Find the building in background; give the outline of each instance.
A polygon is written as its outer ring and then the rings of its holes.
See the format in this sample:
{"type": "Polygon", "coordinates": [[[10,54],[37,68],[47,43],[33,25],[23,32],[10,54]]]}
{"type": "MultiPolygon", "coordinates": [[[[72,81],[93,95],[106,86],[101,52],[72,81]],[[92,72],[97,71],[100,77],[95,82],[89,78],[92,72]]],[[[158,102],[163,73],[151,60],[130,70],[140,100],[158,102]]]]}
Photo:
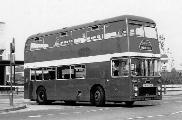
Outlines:
{"type": "MultiPolygon", "coordinates": [[[[10,43],[8,39],[8,37],[9,37],[7,33],[6,26],[5,22],[0,22],[0,86],[4,85],[8,85],[8,84],[10,80],[10,66],[9,68],[10,64],[10,58],[9,56],[10,52],[9,50],[10,46],[9,48],[10,43]]],[[[19,65],[23,65],[24,63],[24,61],[15,61],[15,64],[13,66],[13,73],[15,73],[15,76],[13,80],[13,83],[15,86],[16,82],[21,83],[22,83],[23,71],[22,67],[20,67],[19,69],[19,66],[19,65]],[[16,74],[16,68],[18,68],[19,70],[18,71],[16,74]],[[21,69],[20,71],[20,68],[22,68],[21,69]],[[17,76],[19,77],[16,77],[17,76]]]]}

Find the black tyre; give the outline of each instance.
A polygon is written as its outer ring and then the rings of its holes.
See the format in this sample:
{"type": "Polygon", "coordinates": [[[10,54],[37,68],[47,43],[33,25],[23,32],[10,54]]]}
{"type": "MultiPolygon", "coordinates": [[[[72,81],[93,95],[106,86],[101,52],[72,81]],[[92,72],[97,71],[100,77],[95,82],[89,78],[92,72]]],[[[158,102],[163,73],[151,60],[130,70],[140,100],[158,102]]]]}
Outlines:
{"type": "Polygon", "coordinates": [[[105,103],[105,94],[103,89],[99,86],[97,87],[92,91],[91,96],[91,104],[97,106],[103,106],[105,103]]]}
{"type": "Polygon", "coordinates": [[[42,104],[47,104],[48,100],[47,102],[46,90],[42,87],[40,87],[39,89],[38,87],[37,94],[37,103],[42,104]]]}
{"type": "Polygon", "coordinates": [[[125,102],[126,106],[130,106],[129,107],[133,105],[134,103],[134,101],[127,101],[125,102]]]}

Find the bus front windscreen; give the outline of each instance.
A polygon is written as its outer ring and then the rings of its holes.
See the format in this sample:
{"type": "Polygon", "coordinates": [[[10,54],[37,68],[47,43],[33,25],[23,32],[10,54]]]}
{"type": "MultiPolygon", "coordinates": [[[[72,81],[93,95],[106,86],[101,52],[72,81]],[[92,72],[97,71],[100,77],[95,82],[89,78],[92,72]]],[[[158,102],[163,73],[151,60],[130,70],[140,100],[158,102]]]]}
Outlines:
{"type": "Polygon", "coordinates": [[[144,37],[148,38],[152,38],[157,39],[157,34],[156,29],[154,24],[145,23],[137,22],[129,22],[129,36],[144,37]]]}
{"type": "Polygon", "coordinates": [[[133,57],[135,58],[131,58],[131,75],[134,76],[160,76],[160,60],[156,58],[145,58],[133,57]]]}

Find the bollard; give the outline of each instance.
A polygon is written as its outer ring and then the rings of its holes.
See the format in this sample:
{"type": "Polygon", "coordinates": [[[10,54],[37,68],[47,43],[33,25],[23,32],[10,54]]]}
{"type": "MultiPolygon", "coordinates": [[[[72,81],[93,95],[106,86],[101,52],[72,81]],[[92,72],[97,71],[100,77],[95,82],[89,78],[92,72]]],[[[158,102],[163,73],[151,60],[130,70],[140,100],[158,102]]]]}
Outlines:
{"type": "Polygon", "coordinates": [[[164,94],[166,94],[166,86],[164,86],[164,94]]]}
{"type": "Polygon", "coordinates": [[[14,106],[13,103],[13,93],[11,93],[9,94],[10,106],[14,106]]]}
{"type": "Polygon", "coordinates": [[[18,89],[20,88],[16,87],[17,96],[19,91],[18,89]]]}

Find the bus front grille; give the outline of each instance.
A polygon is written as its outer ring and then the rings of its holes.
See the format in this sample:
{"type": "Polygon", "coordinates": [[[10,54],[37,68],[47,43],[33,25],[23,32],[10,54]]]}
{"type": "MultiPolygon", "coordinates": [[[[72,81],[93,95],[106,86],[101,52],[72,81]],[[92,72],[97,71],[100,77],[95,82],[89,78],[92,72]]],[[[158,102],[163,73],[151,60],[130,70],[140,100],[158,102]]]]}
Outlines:
{"type": "Polygon", "coordinates": [[[155,87],[140,87],[139,90],[139,96],[145,96],[156,95],[156,92],[157,88],[155,87]]]}

